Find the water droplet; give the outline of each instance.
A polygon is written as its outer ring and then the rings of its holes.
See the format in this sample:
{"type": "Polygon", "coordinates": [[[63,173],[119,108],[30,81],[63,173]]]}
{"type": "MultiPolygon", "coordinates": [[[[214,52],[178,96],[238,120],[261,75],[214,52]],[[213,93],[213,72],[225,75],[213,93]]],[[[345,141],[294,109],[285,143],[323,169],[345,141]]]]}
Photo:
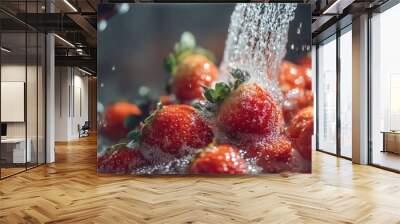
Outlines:
{"type": "Polygon", "coordinates": [[[302,23],[299,23],[299,27],[297,28],[297,32],[296,32],[299,36],[301,33],[302,27],[302,23]]]}
{"type": "Polygon", "coordinates": [[[111,71],[115,71],[116,70],[116,66],[114,64],[111,69],[113,70],[111,71]]]}
{"type": "Polygon", "coordinates": [[[102,103],[101,102],[97,102],[97,110],[99,113],[103,113],[104,111],[104,107],[102,103]]]}
{"type": "Polygon", "coordinates": [[[118,8],[118,12],[119,14],[123,14],[129,11],[130,7],[128,3],[123,3],[119,5],[118,8]]]}
{"type": "Polygon", "coordinates": [[[99,31],[103,31],[107,28],[107,24],[108,25],[106,20],[100,20],[98,24],[98,27],[99,31]]]}

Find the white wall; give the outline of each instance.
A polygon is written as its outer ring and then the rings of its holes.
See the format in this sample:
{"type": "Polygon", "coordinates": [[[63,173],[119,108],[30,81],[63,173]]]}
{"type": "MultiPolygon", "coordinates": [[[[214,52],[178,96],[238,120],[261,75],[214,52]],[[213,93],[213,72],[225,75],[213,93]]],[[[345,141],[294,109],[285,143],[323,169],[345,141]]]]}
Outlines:
{"type": "Polygon", "coordinates": [[[79,137],[78,129],[78,125],[83,125],[85,121],[88,121],[88,78],[81,72],[75,68],[69,67],[56,67],[56,76],[55,107],[55,124],[56,126],[55,141],[68,141],[76,139],[79,137]]]}

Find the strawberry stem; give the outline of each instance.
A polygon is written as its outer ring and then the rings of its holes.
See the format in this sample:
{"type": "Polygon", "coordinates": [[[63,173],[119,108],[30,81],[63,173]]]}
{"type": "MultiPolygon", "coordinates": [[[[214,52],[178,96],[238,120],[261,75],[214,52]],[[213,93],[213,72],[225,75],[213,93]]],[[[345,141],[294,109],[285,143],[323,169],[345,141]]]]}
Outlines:
{"type": "Polygon", "coordinates": [[[215,87],[214,89],[206,87],[203,86],[204,91],[204,95],[207,100],[212,103],[218,104],[225,100],[230,94],[230,93],[236,89],[243,83],[249,80],[250,76],[248,72],[239,69],[235,69],[230,73],[234,79],[234,81],[232,82],[226,83],[222,82],[216,83],[215,87]]]}

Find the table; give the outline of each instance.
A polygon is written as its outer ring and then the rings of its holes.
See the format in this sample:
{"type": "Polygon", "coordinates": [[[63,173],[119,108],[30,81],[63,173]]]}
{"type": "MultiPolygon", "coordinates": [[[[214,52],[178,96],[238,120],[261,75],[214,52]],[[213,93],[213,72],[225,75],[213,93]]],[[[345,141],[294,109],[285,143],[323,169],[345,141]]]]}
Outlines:
{"type": "Polygon", "coordinates": [[[381,152],[390,152],[398,154],[400,154],[400,131],[384,131],[380,132],[383,134],[383,151],[381,152]]]}
{"type": "Polygon", "coordinates": [[[21,163],[31,162],[31,147],[32,143],[31,139],[27,138],[25,142],[25,138],[4,138],[6,139],[1,139],[1,159],[3,159],[8,163],[20,164],[21,163]],[[25,145],[27,145],[26,150],[25,152],[25,145]],[[27,142],[28,144],[25,143],[27,142]]]}

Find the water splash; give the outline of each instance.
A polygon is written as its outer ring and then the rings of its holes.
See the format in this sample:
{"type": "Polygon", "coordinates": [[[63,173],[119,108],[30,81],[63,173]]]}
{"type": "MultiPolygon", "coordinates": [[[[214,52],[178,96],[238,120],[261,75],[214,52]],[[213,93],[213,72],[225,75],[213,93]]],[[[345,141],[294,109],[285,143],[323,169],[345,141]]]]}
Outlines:
{"type": "MultiPolygon", "coordinates": [[[[260,84],[267,85],[276,79],[276,74],[280,63],[286,52],[286,48],[289,24],[294,18],[297,4],[285,3],[261,3],[243,4],[237,4],[231,17],[231,21],[228,32],[228,36],[226,41],[223,61],[220,68],[222,74],[226,73],[232,69],[238,69],[247,70],[251,75],[251,80],[260,84]]],[[[271,86],[263,86],[266,88],[271,88],[271,86]]]]}
{"type": "MultiPolygon", "coordinates": [[[[276,97],[281,91],[276,84],[276,73],[279,65],[286,52],[287,37],[290,21],[294,19],[294,12],[297,6],[296,4],[286,3],[271,4],[267,3],[254,3],[250,4],[237,4],[231,17],[231,21],[225,46],[224,58],[220,67],[222,82],[229,76],[222,76],[232,69],[240,69],[248,71],[251,75],[250,81],[258,83],[273,93],[276,97]]],[[[142,145],[139,149],[143,156],[148,160],[150,164],[133,170],[132,174],[138,175],[149,174],[186,174],[194,157],[198,149],[183,147],[182,157],[178,158],[163,152],[159,149],[142,145]]],[[[202,115],[211,125],[217,138],[222,142],[230,142],[224,133],[220,132],[215,125],[215,116],[204,111],[202,115]]],[[[248,165],[248,169],[251,174],[256,174],[261,173],[261,168],[257,166],[256,161],[252,158],[246,159],[248,165]]],[[[113,66],[111,71],[115,71],[115,66],[113,66]]],[[[244,156],[244,150],[239,152],[244,156]]]]}

